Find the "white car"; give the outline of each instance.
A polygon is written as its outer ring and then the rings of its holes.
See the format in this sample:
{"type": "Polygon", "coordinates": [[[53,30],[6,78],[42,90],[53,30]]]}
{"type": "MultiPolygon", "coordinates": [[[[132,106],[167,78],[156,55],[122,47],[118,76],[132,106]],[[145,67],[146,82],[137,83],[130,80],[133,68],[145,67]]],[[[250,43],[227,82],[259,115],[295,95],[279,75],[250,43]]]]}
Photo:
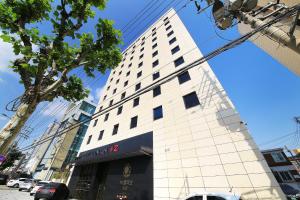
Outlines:
{"type": "Polygon", "coordinates": [[[8,181],[6,185],[9,187],[13,187],[18,188],[21,182],[23,182],[28,179],[24,178],[20,178],[18,179],[12,179],[8,181]]]}
{"type": "Polygon", "coordinates": [[[31,196],[35,194],[40,187],[41,189],[41,187],[50,183],[52,182],[50,181],[40,181],[34,186],[36,187],[32,187],[34,188],[30,191],[30,194],[31,196]]]}
{"type": "Polygon", "coordinates": [[[27,179],[24,181],[20,182],[19,187],[19,191],[20,191],[24,190],[29,191],[35,186],[35,182],[34,179],[27,179]]]}
{"type": "Polygon", "coordinates": [[[220,192],[203,192],[199,193],[195,193],[187,196],[184,200],[241,200],[240,196],[232,193],[220,192]]]}

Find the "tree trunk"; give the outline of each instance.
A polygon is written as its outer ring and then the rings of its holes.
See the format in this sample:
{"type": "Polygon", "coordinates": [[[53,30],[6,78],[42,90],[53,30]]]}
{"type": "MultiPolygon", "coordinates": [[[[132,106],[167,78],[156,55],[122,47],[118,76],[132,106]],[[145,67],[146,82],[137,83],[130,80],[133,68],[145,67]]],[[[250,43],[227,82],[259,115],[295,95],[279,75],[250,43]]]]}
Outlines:
{"type": "Polygon", "coordinates": [[[20,132],[21,128],[23,127],[27,120],[35,110],[37,105],[37,103],[33,103],[29,104],[25,103],[22,103],[18,108],[14,115],[1,131],[0,134],[0,154],[4,155],[8,153],[9,148],[13,143],[14,139],[17,137],[20,132]]]}

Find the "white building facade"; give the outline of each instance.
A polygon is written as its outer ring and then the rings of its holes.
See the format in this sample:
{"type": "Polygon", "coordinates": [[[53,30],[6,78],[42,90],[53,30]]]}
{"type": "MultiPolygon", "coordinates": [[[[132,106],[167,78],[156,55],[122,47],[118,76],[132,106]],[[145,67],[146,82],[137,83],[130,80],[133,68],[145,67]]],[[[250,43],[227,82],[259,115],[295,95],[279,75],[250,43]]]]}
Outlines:
{"type": "Polygon", "coordinates": [[[119,66],[112,70],[99,103],[96,109],[96,113],[102,110],[103,114],[93,120],[90,124],[79,153],[75,168],[70,180],[71,193],[78,199],[123,199],[153,199],[157,200],[182,199],[193,193],[200,193],[204,191],[230,192],[241,195],[243,199],[286,199],[264,159],[230,100],[208,64],[204,63],[193,68],[171,80],[146,92],[131,100],[125,100],[146,87],[202,57],[201,53],[182,22],[172,8],[151,26],[131,45],[123,53],[123,59],[119,66]],[[107,111],[108,107],[122,101],[117,108],[107,111]]]}

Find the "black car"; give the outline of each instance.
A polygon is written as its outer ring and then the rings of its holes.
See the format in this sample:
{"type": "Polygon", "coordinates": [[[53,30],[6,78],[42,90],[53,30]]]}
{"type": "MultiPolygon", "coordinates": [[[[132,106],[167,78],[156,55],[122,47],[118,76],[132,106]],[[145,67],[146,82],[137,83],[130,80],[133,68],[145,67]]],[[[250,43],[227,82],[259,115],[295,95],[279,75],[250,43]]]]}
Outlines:
{"type": "Polygon", "coordinates": [[[69,194],[69,190],[67,186],[65,184],[61,183],[50,183],[46,185],[45,185],[38,189],[35,195],[34,200],[44,199],[51,200],[63,200],[68,198],[69,194]]]}
{"type": "Polygon", "coordinates": [[[0,174],[0,185],[5,185],[6,184],[8,179],[8,175],[2,174],[0,174]]]}

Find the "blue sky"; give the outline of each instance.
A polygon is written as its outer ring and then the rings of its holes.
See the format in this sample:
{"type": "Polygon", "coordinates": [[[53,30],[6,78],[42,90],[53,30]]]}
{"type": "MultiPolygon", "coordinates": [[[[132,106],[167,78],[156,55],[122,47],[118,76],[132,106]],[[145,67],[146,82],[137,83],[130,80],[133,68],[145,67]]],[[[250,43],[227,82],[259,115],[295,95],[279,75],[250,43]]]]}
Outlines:
{"type": "MultiPolygon", "coordinates": [[[[265,145],[259,145],[281,136],[295,131],[296,127],[293,117],[300,115],[300,94],[299,90],[300,86],[300,78],[291,72],[267,54],[250,42],[247,42],[209,61],[210,66],[216,74],[231,99],[245,122],[247,122],[249,130],[257,143],[262,149],[281,146],[285,144],[292,148],[299,146],[299,140],[295,137],[290,137],[265,145]]],[[[181,10],[178,14],[190,33],[203,54],[205,54],[228,42],[216,35],[215,31],[224,38],[233,39],[240,35],[235,27],[225,31],[216,30],[209,18],[209,13],[197,14],[193,3],[189,3],[187,7],[181,10]]],[[[20,95],[23,91],[23,87],[18,82],[18,76],[14,74],[7,68],[8,60],[14,57],[9,46],[0,41],[0,113],[5,113],[10,116],[14,113],[5,111],[5,105],[11,100],[20,95]]],[[[116,28],[120,29],[152,0],[110,0],[104,12],[97,12],[97,16],[114,20],[116,28]]],[[[24,141],[21,145],[26,145],[41,134],[52,120],[61,116],[63,108],[57,99],[55,102],[46,107],[47,110],[34,115],[29,124],[35,127],[35,129],[30,140],[24,141]],[[51,116],[51,113],[58,111],[55,116],[51,116]]],[[[148,23],[153,22],[155,17],[171,0],[155,0],[163,4],[154,11],[148,10],[147,14],[149,17],[141,23],[123,35],[125,47],[132,40],[135,35],[144,31],[148,23]]],[[[85,77],[81,69],[74,72],[81,75],[85,83],[85,86],[91,89],[91,98],[96,102],[106,81],[109,72],[103,75],[97,75],[97,80],[94,81],[85,77]]],[[[95,20],[91,20],[89,24],[85,25],[83,31],[94,32],[94,28],[95,20]]],[[[49,24],[46,23],[38,25],[44,33],[49,33],[49,24]]],[[[7,121],[6,117],[0,116],[0,127],[4,126],[7,121]]],[[[182,3],[174,9],[176,10],[187,1],[177,1],[182,3]]],[[[44,103],[39,106],[38,110],[45,106],[44,103]]]]}

